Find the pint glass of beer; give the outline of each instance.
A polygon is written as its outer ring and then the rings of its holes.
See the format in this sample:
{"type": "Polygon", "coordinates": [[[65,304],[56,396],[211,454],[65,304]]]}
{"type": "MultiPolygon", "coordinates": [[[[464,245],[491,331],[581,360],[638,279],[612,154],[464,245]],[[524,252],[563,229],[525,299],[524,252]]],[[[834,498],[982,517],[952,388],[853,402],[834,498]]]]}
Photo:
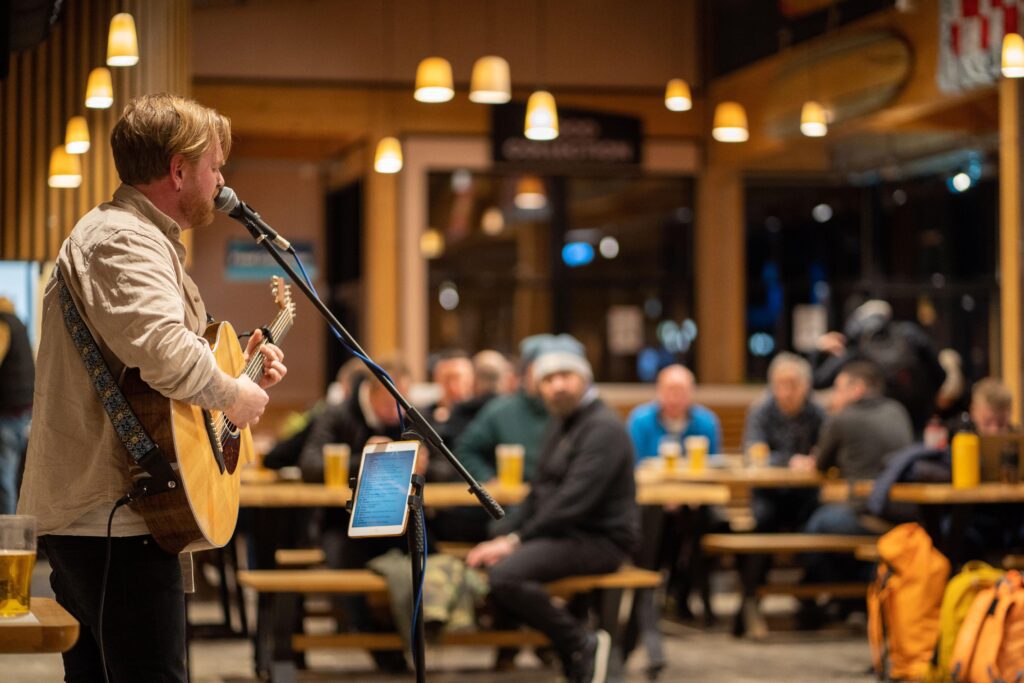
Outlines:
{"type": "Polygon", "coordinates": [[[30,603],[30,584],[36,556],[36,517],[24,515],[0,515],[0,618],[20,616],[29,613],[30,603]]]}
{"type": "Polygon", "coordinates": [[[327,443],[323,448],[324,482],[327,488],[347,488],[349,475],[350,445],[343,443],[327,443]]]}
{"type": "Polygon", "coordinates": [[[705,470],[707,466],[709,444],[709,440],[706,436],[700,435],[694,435],[685,438],[684,442],[689,462],[689,467],[691,471],[698,472],[705,470]]]}
{"type": "Polygon", "coordinates": [[[499,485],[509,487],[514,487],[523,483],[525,450],[524,446],[520,444],[497,444],[496,449],[496,456],[499,485]]]}

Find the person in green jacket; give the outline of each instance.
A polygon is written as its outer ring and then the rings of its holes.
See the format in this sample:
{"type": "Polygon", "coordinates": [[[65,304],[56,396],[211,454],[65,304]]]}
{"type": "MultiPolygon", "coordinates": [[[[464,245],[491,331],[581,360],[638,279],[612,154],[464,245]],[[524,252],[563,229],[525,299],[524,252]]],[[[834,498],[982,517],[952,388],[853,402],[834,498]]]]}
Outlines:
{"type": "Polygon", "coordinates": [[[585,358],[585,352],[581,343],[572,336],[565,334],[558,335],[542,334],[525,338],[520,344],[520,389],[513,394],[497,397],[489,402],[466,428],[456,443],[455,453],[469,472],[480,482],[485,483],[496,479],[497,475],[495,448],[500,444],[521,444],[524,448],[524,481],[530,481],[536,469],[541,439],[549,419],[548,412],[538,394],[531,372],[532,363],[544,352],[565,351],[585,358]]]}

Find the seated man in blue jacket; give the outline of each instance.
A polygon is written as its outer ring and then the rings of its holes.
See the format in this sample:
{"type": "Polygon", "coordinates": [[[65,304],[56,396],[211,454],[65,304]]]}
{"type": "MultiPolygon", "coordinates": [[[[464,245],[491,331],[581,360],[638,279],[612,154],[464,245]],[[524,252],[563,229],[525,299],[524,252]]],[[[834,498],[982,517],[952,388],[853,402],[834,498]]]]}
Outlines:
{"type": "Polygon", "coordinates": [[[563,607],[553,603],[543,584],[569,576],[614,572],[629,555],[638,540],[638,519],[633,472],[633,455],[630,441],[617,415],[597,397],[589,363],[579,355],[558,351],[541,355],[534,363],[533,376],[552,419],[541,442],[539,463],[515,531],[476,546],[466,558],[469,566],[488,567],[492,598],[503,613],[546,634],[560,655],[570,683],[602,683],[606,680],[610,643],[607,632],[590,630],[563,607]]]}
{"type": "Polygon", "coordinates": [[[628,427],[638,461],[658,455],[660,443],[666,439],[678,440],[681,444],[688,436],[702,435],[709,439],[709,454],[721,453],[721,430],[718,417],[708,408],[693,403],[693,394],[696,382],[693,373],[684,366],[676,364],[665,367],[658,373],[656,388],[656,399],[652,402],[638,406],[629,414],[628,427]]]}
{"type": "MultiPolygon", "coordinates": [[[[705,436],[708,440],[709,454],[721,453],[721,430],[718,417],[708,408],[694,403],[695,378],[690,369],[675,363],[664,368],[658,373],[655,401],[638,406],[630,413],[627,423],[638,463],[658,455],[660,445],[667,441],[673,441],[685,446],[684,441],[688,436],[705,436]]],[[[705,618],[710,621],[711,617],[709,590],[699,548],[700,537],[713,521],[708,509],[703,507],[696,510],[684,506],[669,512],[671,517],[665,522],[663,538],[644,544],[645,548],[658,547],[660,557],[638,558],[642,565],[649,566],[666,563],[675,568],[673,590],[676,595],[677,610],[681,618],[692,619],[688,599],[694,580],[701,586],[705,607],[705,618]]]]}

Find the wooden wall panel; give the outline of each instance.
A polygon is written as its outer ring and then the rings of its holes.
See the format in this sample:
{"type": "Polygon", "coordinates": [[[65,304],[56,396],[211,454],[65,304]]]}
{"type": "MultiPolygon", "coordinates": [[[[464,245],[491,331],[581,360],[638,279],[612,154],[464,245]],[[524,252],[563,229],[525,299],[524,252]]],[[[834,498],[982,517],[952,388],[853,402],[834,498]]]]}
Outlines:
{"type": "Polygon", "coordinates": [[[64,3],[60,17],[43,44],[11,56],[9,77],[0,82],[0,259],[51,260],[64,238],[84,212],[109,198],[119,183],[110,151],[109,133],[129,98],[149,92],[169,92],[189,96],[191,79],[191,3],[187,0],[70,0],[64,3]],[[89,70],[105,64],[107,35],[110,18],[119,11],[129,11],[135,16],[140,46],[140,63],[130,68],[112,68],[115,104],[108,110],[86,110],[83,102],[89,70]],[[63,143],[67,120],[73,115],[85,115],[89,124],[92,146],[82,159],[83,183],[78,189],[52,189],[47,184],[50,150],[63,143]]]}

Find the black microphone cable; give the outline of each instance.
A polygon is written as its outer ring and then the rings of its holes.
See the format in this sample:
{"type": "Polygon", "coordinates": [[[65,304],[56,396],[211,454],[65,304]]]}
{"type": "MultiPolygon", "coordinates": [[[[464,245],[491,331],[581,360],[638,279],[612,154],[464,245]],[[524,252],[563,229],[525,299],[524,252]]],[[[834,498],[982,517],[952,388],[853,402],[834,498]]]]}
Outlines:
{"type": "Polygon", "coordinates": [[[98,641],[101,657],[101,663],[103,670],[104,683],[110,683],[105,654],[103,630],[103,621],[105,601],[111,557],[112,537],[112,522],[117,509],[129,503],[132,499],[130,494],[124,496],[116,502],[112,508],[107,522],[105,559],[100,596],[98,616],[98,641]]]}

